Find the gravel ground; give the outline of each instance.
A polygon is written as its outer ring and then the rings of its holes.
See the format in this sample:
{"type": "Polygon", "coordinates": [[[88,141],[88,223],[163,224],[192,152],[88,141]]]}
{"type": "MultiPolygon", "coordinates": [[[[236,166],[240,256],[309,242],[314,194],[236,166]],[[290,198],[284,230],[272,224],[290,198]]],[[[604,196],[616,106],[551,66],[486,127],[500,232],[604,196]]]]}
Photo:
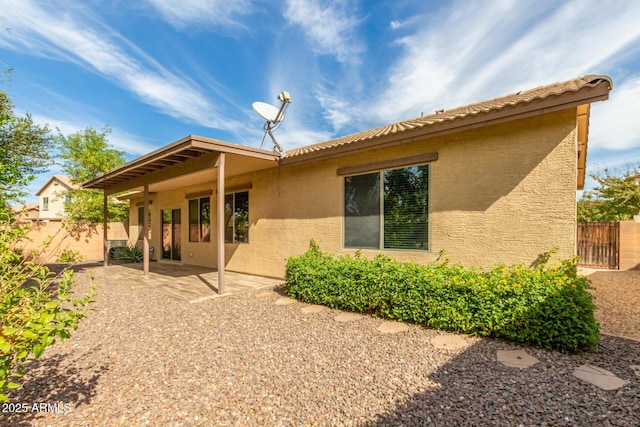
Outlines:
{"type": "MultiPolygon", "coordinates": [[[[616,337],[602,336],[600,352],[568,355],[526,347],[526,351],[541,361],[530,369],[509,368],[496,361],[497,350],[514,350],[520,347],[501,341],[466,337],[469,346],[458,351],[437,350],[430,340],[443,332],[410,325],[408,333],[380,334],[376,329],[383,321],[367,317],[346,324],[333,320],[339,311],[328,309],[316,314],[302,314],[302,302],[284,306],[275,305],[278,295],[261,298],[254,292],[191,304],[130,283],[113,283],[98,275],[96,282],[101,284],[94,311],[67,342],[48,348],[42,359],[29,363],[24,386],[12,393],[12,404],[27,404],[27,413],[0,413],[0,425],[103,426],[133,425],[216,426],[238,425],[255,426],[355,425],[362,426],[411,425],[599,425],[640,426],[640,377],[629,366],[640,365],[640,342],[616,337]],[[572,376],[574,368],[587,363],[609,370],[630,383],[617,390],[605,391],[572,376]],[[60,412],[33,412],[33,403],[58,403],[60,412]]],[[[88,276],[82,275],[78,289],[87,289],[88,276]]]]}
{"type": "Polygon", "coordinates": [[[596,318],[601,326],[601,332],[614,335],[629,337],[640,340],[640,270],[625,271],[588,270],[583,272],[592,280],[593,293],[597,307],[596,318]]]}

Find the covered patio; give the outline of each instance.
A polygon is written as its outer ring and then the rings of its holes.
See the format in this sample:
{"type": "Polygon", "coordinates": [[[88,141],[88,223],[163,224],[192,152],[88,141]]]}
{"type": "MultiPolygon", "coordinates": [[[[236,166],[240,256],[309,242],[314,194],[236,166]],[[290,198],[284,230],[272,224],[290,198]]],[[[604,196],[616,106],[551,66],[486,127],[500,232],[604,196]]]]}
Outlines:
{"type": "MultiPolygon", "coordinates": [[[[202,193],[190,193],[188,197],[214,196],[215,202],[211,210],[215,215],[215,223],[212,218],[212,230],[216,239],[216,256],[211,265],[217,266],[215,291],[220,295],[227,291],[225,280],[225,251],[224,194],[232,189],[224,185],[227,178],[278,166],[279,154],[269,151],[230,143],[210,138],[191,135],[112,170],[96,178],[83,183],[82,187],[88,189],[101,189],[104,193],[104,266],[108,267],[107,215],[107,196],[126,193],[125,198],[141,198],[144,217],[142,241],[143,262],[141,270],[145,277],[150,275],[149,215],[150,195],[160,192],[180,188],[187,188],[202,183],[211,181],[215,183],[215,190],[202,193]]],[[[181,264],[172,263],[166,267],[156,267],[156,274],[164,274],[171,279],[172,271],[181,264]]]]}
{"type": "MultiPolygon", "coordinates": [[[[110,282],[129,283],[132,289],[147,288],[176,299],[195,303],[219,297],[218,270],[210,268],[166,262],[152,262],[148,273],[142,278],[143,265],[139,263],[110,265],[92,269],[96,275],[108,278],[110,282]]],[[[268,278],[233,272],[225,272],[225,296],[261,289],[273,288],[283,283],[283,279],[268,278]]]]}

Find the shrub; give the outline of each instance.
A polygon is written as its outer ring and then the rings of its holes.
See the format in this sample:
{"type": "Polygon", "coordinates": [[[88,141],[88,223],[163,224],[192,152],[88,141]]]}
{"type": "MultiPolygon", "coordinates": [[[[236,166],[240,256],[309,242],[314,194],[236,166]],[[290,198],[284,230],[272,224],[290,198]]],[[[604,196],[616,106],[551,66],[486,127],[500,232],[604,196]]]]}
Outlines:
{"type": "Polygon", "coordinates": [[[70,250],[68,249],[63,249],[58,255],[56,262],[63,263],[74,263],[79,262],[83,260],[83,256],[81,255],[79,251],[70,250]]]}
{"type": "Polygon", "coordinates": [[[54,274],[44,265],[35,263],[32,258],[23,257],[19,249],[20,243],[26,239],[27,226],[17,226],[11,218],[0,213],[0,401],[8,401],[5,391],[21,386],[16,382],[24,373],[24,363],[31,354],[37,359],[42,355],[46,347],[52,345],[57,337],[62,341],[70,337],[70,331],[75,330],[93,301],[94,290],[79,299],[72,298],[74,276],[72,270],[64,270],[59,274],[54,274]]]}
{"type": "Polygon", "coordinates": [[[592,296],[586,291],[590,288],[588,279],[576,274],[575,259],[561,260],[553,265],[549,263],[550,253],[535,269],[520,265],[496,265],[487,271],[449,264],[445,262],[422,265],[414,263],[402,263],[381,255],[370,260],[363,258],[359,252],[353,257],[347,256],[334,257],[321,251],[313,240],[310,248],[304,255],[288,258],[286,268],[286,291],[289,296],[311,303],[384,317],[400,321],[408,321],[435,328],[482,336],[503,338],[520,343],[567,352],[586,350],[598,343],[599,327],[595,320],[592,296]]]}
{"type": "Polygon", "coordinates": [[[111,250],[111,255],[114,260],[130,263],[142,262],[143,258],[143,252],[135,246],[122,246],[120,247],[116,247],[111,250]]]}

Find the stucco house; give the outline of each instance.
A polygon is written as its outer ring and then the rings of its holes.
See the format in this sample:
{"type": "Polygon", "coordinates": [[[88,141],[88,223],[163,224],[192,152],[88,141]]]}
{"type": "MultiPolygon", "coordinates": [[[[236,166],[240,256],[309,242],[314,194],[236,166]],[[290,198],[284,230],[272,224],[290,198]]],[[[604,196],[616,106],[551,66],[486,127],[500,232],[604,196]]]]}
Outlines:
{"type": "Polygon", "coordinates": [[[261,149],[191,135],[130,162],[83,184],[85,188],[104,189],[105,196],[126,192],[131,205],[130,236],[139,236],[145,255],[144,272],[149,272],[149,258],[218,268],[219,292],[224,292],[224,270],[283,278],[286,257],[303,253],[314,238],[323,250],[351,254],[360,248],[366,257],[381,253],[403,261],[427,262],[436,260],[442,250],[451,261],[484,268],[496,262],[530,264],[543,252],[557,245],[563,257],[576,252],[576,191],[584,186],[590,103],[607,99],[613,83],[608,76],[590,75],[435,113],[287,151],[283,156],[261,149]]]}
{"type": "Polygon", "coordinates": [[[73,189],[77,189],[79,186],[71,182],[71,177],[56,174],[51,176],[36,194],[39,198],[39,220],[51,220],[58,221],[62,219],[65,211],[64,204],[69,197],[68,192],[73,189]]]}

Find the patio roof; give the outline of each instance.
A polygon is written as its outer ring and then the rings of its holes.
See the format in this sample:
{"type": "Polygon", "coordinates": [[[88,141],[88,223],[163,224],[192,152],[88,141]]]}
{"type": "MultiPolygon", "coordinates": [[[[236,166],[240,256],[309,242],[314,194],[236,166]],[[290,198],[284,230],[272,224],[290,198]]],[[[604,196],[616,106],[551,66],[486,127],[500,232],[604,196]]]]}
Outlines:
{"type": "Polygon", "coordinates": [[[96,178],[87,181],[82,184],[83,188],[96,189],[103,189],[109,194],[130,190],[140,190],[145,183],[150,184],[168,180],[174,180],[180,176],[200,171],[211,170],[214,166],[219,153],[228,153],[227,162],[235,166],[229,169],[235,174],[243,173],[277,166],[277,156],[271,151],[235,144],[201,136],[190,135],[177,141],[111,170],[96,178]]]}

